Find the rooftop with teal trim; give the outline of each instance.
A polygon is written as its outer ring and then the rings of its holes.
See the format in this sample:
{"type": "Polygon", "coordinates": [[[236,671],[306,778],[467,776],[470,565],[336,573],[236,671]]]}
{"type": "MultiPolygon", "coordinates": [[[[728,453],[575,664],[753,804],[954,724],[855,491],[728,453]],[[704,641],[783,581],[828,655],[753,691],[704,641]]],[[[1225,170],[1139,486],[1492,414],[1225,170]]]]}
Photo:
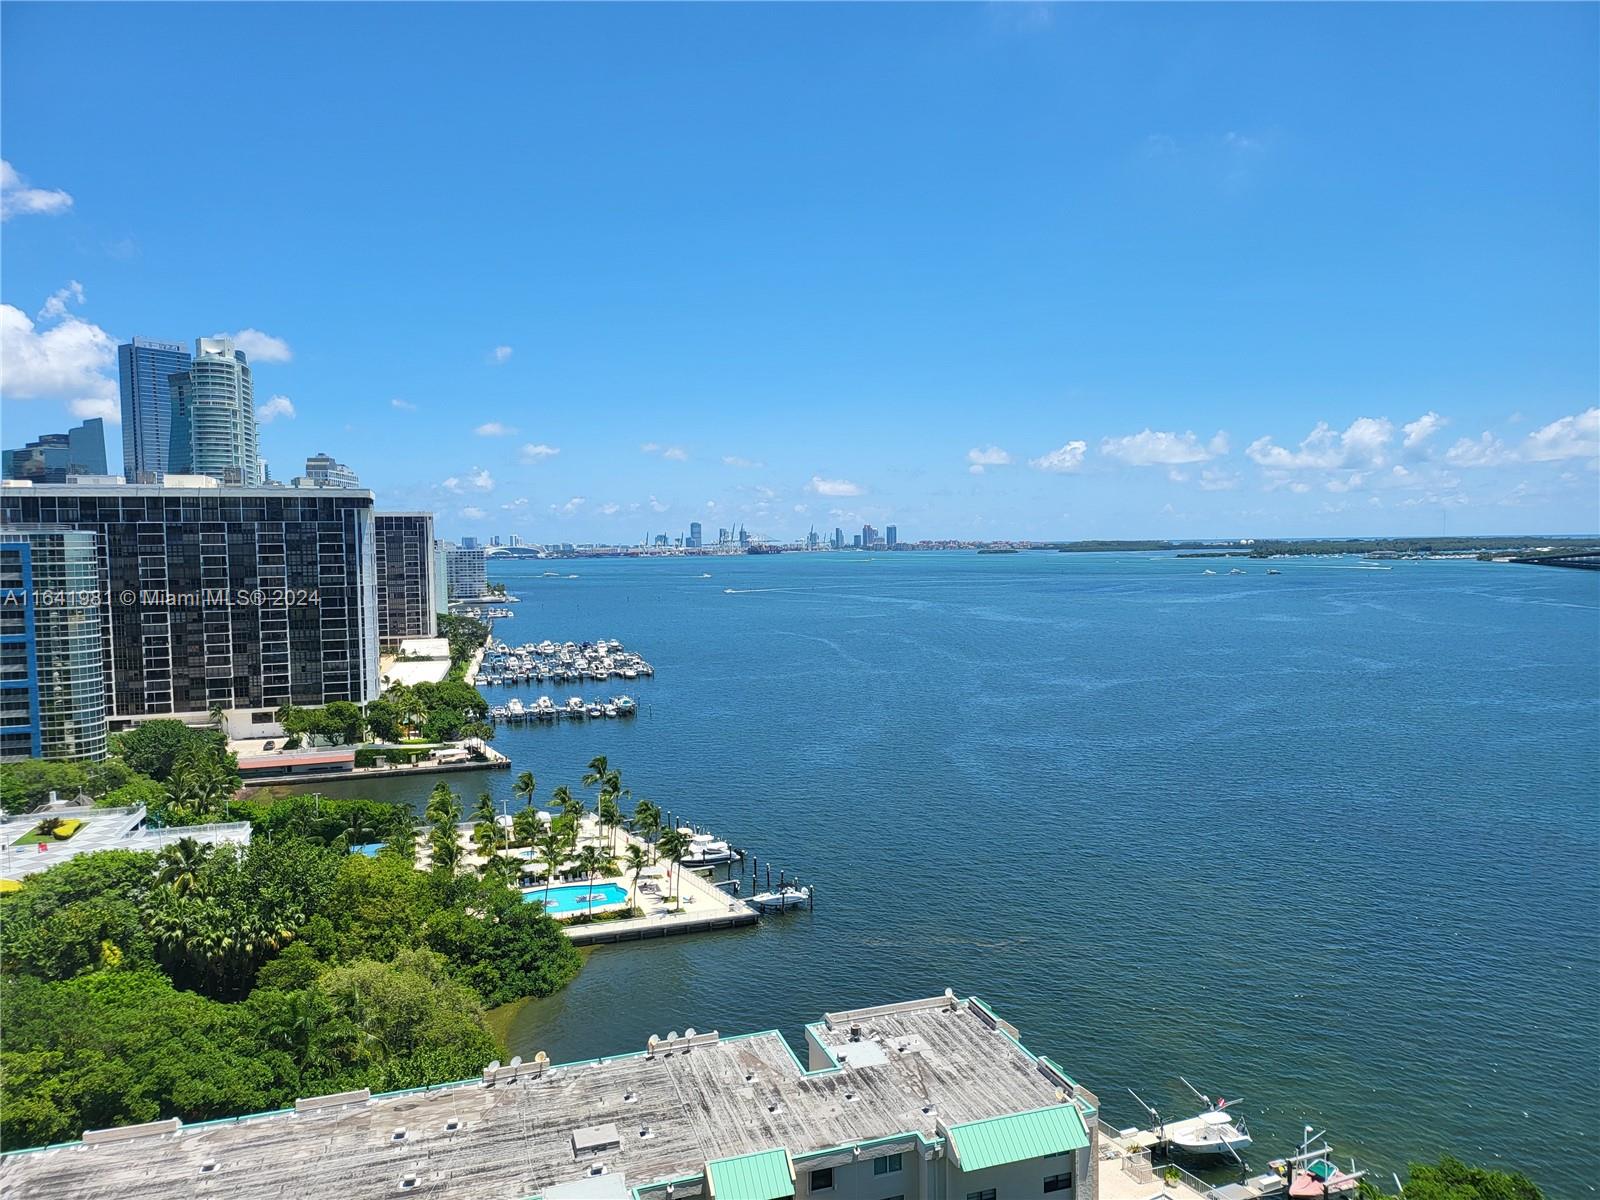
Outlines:
{"type": "Polygon", "coordinates": [[[289,1111],[188,1127],[174,1120],[86,1134],[82,1142],[0,1157],[0,1196],[133,1200],[193,1196],[214,1200],[295,1197],[353,1200],[414,1194],[453,1200],[781,1200],[882,1200],[886,1195],[922,1200],[999,1190],[1007,1196],[1064,1190],[1064,1176],[1079,1200],[1095,1200],[1096,1100],[1055,1065],[1025,1049],[1015,1029],[983,1004],[948,994],[927,999],[834,1013],[805,1029],[802,1056],[776,1031],[736,1036],[690,1030],[653,1038],[642,1051],[557,1066],[540,1054],[534,1061],[490,1064],[479,1079],[378,1097],[362,1092],[302,1099],[289,1111]]]}

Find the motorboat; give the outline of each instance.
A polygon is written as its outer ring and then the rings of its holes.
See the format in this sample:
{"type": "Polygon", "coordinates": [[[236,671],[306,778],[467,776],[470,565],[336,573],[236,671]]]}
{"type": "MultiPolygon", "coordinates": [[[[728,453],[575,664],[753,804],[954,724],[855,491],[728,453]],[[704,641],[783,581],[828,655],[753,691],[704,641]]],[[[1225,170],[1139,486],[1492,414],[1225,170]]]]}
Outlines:
{"type": "Polygon", "coordinates": [[[1208,568],[1203,571],[1203,575],[1209,576],[1213,576],[1217,573],[1213,570],[1208,568]]]}
{"type": "Polygon", "coordinates": [[[613,702],[609,702],[602,706],[605,717],[613,719],[618,717],[619,711],[617,705],[613,702]]]}
{"type": "Polygon", "coordinates": [[[682,865],[693,868],[716,865],[733,861],[737,856],[726,841],[716,839],[710,834],[697,832],[687,827],[679,827],[679,832],[690,838],[689,845],[681,861],[682,865]]]}
{"type": "Polygon", "coordinates": [[[514,721],[519,721],[525,718],[525,708],[520,698],[513,698],[508,702],[507,709],[509,718],[514,721]]]}
{"type": "Polygon", "coordinates": [[[565,710],[567,716],[575,718],[582,718],[585,714],[585,706],[581,697],[573,696],[566,701],[565,710]]]}
{"type": "Polygon", "coordinates": [[[631,697],[624,695],[616,698],[615,704],[618,711],[618,716],[629,716],[636,715],[637,711],[637,706],[635,701],[631,697]]]}
{"type": "Polygon", "coordinates": [[[1281,575],[1282,572],[1276,568],[1269,568],[1266,573],[1268,575],[1281,575]]]}
{"type": "Polygon", "coordinates": [[[556,715],[556,709],[554,703],[548,695],[541,695],[534,704],[532,710],[534,717],[539,720],[553,720],[556,715]]]}
{"type": "Polygon", "coordinates": [[[1237,1099],[1230,1101],[1219,1097],[1213,1101],[1180,1076],[1181,1081],[1206,1107],[1195,1117],[1173,1121],[1163,1121],[1158,1111],[1130,1091],[1134,1098],[1153,1118],[1155,1135],[1173,1152],[1197,1158],[1226,1158],[1237,1162],[1242,1161],[1240,1152],[1253,1143],[1243,1121],[1227,1111],[1230,1105],[1240,1103],[1237,1099]]]}
{"type": "Polygon", "coordinates": [[[811,888],[794,885],[787,885],[774,890],[756,894],[750,897],[749,903],[764,911],[774,910],[778,911],[809,906],[811,899],[811,888]]]}
{"type": "Polygon", "coordinates": [[[602,718],[604,714],[603,706],[597,702],[591,702],[586,707],[586,713],[589,718],[602,718]]]}
{"type": "Polygon", "coordinates": [[[1242,569],[1236,567],[1229,570],[1229,575],[1244,575],[1248,573],[1242,569]]]}

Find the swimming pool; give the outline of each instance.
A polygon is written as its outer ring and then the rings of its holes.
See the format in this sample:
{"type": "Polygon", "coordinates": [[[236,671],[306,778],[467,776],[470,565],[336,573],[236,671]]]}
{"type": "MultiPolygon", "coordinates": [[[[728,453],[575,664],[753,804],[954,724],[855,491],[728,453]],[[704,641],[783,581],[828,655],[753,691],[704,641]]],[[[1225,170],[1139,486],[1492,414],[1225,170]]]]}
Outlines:
{"type": "Polygon", "coordinates": [[[547,902],[546,911],[553,916],[566,916],[589,912],[590,908],[589,896],[593,895],[593,907],[596,911],[626,903],[628,896],[627,889],[617,883],[600,883],[595,885],[583,884],[557,885],[549,889],[547,898],[544,889],[538,888],[523,893],[523,903],[547,902]]]}

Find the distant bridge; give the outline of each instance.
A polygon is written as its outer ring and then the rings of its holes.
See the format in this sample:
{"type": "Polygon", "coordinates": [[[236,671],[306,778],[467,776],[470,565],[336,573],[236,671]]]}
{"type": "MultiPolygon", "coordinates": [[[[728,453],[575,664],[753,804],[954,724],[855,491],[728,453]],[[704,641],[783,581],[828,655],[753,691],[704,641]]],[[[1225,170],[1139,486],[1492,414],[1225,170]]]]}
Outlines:
{"type": "Polygon", "coordinates": [[[1509,560],[1514,563],[1538,565],[1545,565],[1592,570],[1600,570],[1600,551],[1587,551],[1573,554],[1556,554],[1514,557],[1509,560]]]}

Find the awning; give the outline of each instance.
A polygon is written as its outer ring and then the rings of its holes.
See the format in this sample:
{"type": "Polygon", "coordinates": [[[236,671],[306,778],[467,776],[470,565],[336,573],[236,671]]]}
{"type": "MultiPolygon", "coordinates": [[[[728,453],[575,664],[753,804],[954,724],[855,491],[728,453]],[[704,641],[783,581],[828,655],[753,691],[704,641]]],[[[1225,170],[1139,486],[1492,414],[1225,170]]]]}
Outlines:
{"type": "Polygon", "coordinates": [[[707,1163],[705,1172],[708,1191],[713,1200],[786,1200],[795,1196],[795,1182],[793,1166],[787,1149],[778,1149],[715,1160],[707,1163]]]}

